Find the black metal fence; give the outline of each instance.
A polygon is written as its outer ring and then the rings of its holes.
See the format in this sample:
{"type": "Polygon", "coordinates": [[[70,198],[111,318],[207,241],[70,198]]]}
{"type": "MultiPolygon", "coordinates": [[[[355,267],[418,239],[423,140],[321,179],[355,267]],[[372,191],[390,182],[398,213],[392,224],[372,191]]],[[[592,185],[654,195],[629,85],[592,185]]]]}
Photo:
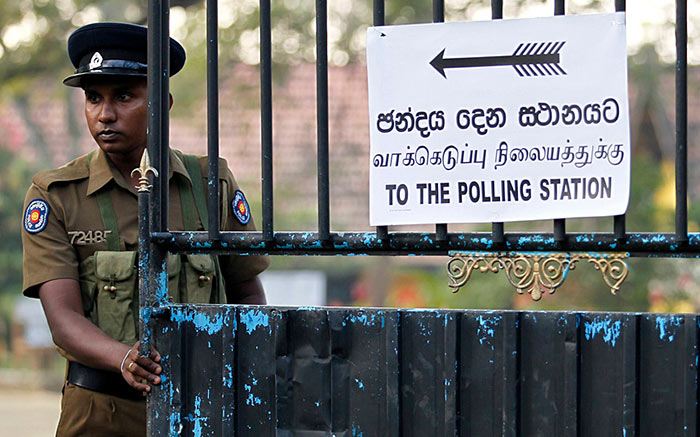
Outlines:
{"type": "MultiPolygon", "coordinates": [[[[262,204],[262,231],[253,233],[219,232],[219,214],[209,214],[209,232],[173,232],[168,230],[166,213],[168,201],[167,184],[160,180],[152,196],[153,210],[151,240],[158,251],[200,251],[204,248],[219,251],[245,253],[291,254],[374,254],[378,255],[445,254],[451,251],[548,251],[627,252],[632,256],[696,257],[700,251],[700,234],[688,233],[687,174],[687,1],[676,1],[676,233],[626,233],[625,215],[612,218],[611,232],[584,234],[566,232],[566,219],[554,220],[552,233],[505,233],[503,223],[493,223],[491,233],[450,233],[446,224],[437,224],[432,233],[392,232],[386,227],[378,227],[374,233],[331,233],[329,205],[328,71],[327,46],[327,0],[316,0],[317,80],[317,108],[318,231],[313,233],[275,232],[273,220],[273,160],[271,10],[269,0],[260,0],[262,204]]],[[[162,174],[167,174],[168,165],[163,145],[168,144],[168,122],[167,113],[168,76],[159,73],[167,70],[167,50],[163,51],[168,33],[168,1],[149,1],[149,82],[154,113],[149,124],[151,160],[162,174]]],[[[209,206],[212,211],[218,210],[218,163],[219,149],[218,122],[217,1],[207,0],[207,88],[208,100],[209,206]]],[[[385,25],[384,0],[374,0],[374,26],[385,25]]],[[[433,21],[444,22],[444,0],[433,0],[433,21]]],[[[503,19],[503,0],[492,0],[492,19],[503,19]]],[[[553,14],[564,15],[565,0],[555,0],[553,14]]],[[[625,0],[614,0],[615,11],[625,11],[625,0]]]]}
{"type": "MultiPolygon", "coordinates": [[[[493,223],[491,233],[454,233],[444,224],[437,224],[433,233],[396,233],[383,226],[370,233],[331,233],[329,206],[327,0],[317,0],[317,102],[318,232],[307,233],[275,232],[273,221],[272,65],[270,0],[260,0],[263,209],[261,231],[250,233],[220,232],[219,214],[210,212],[208,232],[175,232],[168,230],[168,178],[158,178],[141,221],[147,222],[144,246],[141,297],[144,342],[155,341],[163,355],[163,383],[149,398],[149,435],[425,436],[432,435],[495,436],[639,435],[643,436],[698,435],[698,317],[673,315],[348,309],[297,309],[194,305],[173,305],[155,296],[166,296],[165,255],[170,252],[299,254],[444,255],[451,251],[543,251],[628,252],[631,256],[696,257],[700,252],[700,234],[688,233],[687,198],[687,1],[676,2],[676,233],[626,233],[624,216],[614,217],[610,233],[567,234],[565,220],[554,220],[552,233],[506,233],[502,223],[493,223]]],[[[152,163],[162,175],[168,175],[168,17],[169,1],[149,0],[149,147],[152,163]]],[[[207,18],[209,210],[218,212],[218,145],[217,0],[207,0],[207,18]]],[[[374,0],[374,25],[385,25],[384,0],[374,0]]],[[[444,0],[433,0],[433,21],[444,21],[444,0]]],[[[492,0],[492,18],[503,18],[503,1],[492,0]]],[[[564,0],[556,0],[554,14],[564,14],[564,0]]],[[[615,0],[615,11],[625,10],[625,0],[615,0]]]]}
{"type": "Polygon", "coordinates": [[[163,353],[164,384],[150,396],[150,435],[239,436],[473,436],[698,436],[697,375],[699,316],[658,314],[362,309],[298,309],[259,307],[198,305],[171,307],[169,315],[154,321],[155,340],[163,353]]]}

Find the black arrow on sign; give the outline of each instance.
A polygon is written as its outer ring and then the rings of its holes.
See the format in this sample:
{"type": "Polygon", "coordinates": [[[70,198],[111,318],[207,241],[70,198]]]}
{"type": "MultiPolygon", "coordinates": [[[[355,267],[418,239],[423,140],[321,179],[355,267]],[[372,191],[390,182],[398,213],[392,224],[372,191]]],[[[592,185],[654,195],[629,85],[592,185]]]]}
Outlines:
{"type": "Polygon", "coordinates": [[[503,66],[512,66],[520,76],[533,76],[566,74],[559,64],[560,60],[559,52],[566,42],[543,42],[539,43],[521,43],[511,55],[456,58],[444,58],[445,48],[429,63],[446,79],[445,68],[461,68],[503,66]]]}

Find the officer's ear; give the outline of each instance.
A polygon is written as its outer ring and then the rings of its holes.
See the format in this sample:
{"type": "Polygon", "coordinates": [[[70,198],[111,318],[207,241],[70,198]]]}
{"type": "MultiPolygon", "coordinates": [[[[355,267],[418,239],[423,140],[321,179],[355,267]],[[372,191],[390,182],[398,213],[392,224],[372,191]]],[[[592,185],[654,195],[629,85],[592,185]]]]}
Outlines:
{"type": "Polygon", "coordinates": [[[173,97],[171,93],[169,93],[169,109],[171,109],[173,105],[174,99],[173,101],[173,97]]]}

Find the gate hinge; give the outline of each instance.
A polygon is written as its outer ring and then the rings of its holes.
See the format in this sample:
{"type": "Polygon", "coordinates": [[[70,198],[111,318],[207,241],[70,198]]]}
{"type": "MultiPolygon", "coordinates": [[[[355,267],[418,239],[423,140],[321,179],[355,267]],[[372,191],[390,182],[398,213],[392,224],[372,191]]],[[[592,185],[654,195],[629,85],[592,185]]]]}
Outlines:
{"type": "Polygon", "coordinates": [[[612,295],[616,293],[628,275],[628,266],[625,259],[629,257],[629,253],[585,253],[569,252],[565,253],[551,252],[463,252],[451,251],[447,268],[450,281],[449,285],[455,293],[469,280],[473,271],[477,270],[483,273],[489,272],[497,273],[501,270],[505,270],[508,281],[516,288],[518,294],[529,293],[533,300],[539,300],[544,293],[553,293],[563,284],[570,270],[574,269],[578,261],[586,260],[601,272],[603,279],[610,288],[612,295]]]}

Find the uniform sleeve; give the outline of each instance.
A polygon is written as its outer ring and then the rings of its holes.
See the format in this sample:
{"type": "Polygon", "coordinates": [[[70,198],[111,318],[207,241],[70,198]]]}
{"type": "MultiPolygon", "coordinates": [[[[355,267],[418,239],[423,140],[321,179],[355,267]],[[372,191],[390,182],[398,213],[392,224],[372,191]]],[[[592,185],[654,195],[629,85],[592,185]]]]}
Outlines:
{"type": "MultiPolygon", "coordinates": [[[[222,206],[222,222],[224,231],[255,231],[256,227],[245,195],[238,186],[227,164],[220,167],[221,177],[225,182],[227,193],[223,198],[225,202],[222,206]]],[[[220,261],[225,280],[229,284],[236,284],[253,278],[269,266],[270,260],[268,256],[250,255],[229,255],[220,257],[220,261]]]]}
{"type": "Polygon", "coordinates": [[[63,220],[63,211],[52,201],[50,195],[33,184],[26,195],[22,217],[23,275],[23,294],[29,297],[38,297],[38,289],[40,285],[50,280],[67,278],[78,280],[78,266],[76,253],[69,240],[63,220]]]}

